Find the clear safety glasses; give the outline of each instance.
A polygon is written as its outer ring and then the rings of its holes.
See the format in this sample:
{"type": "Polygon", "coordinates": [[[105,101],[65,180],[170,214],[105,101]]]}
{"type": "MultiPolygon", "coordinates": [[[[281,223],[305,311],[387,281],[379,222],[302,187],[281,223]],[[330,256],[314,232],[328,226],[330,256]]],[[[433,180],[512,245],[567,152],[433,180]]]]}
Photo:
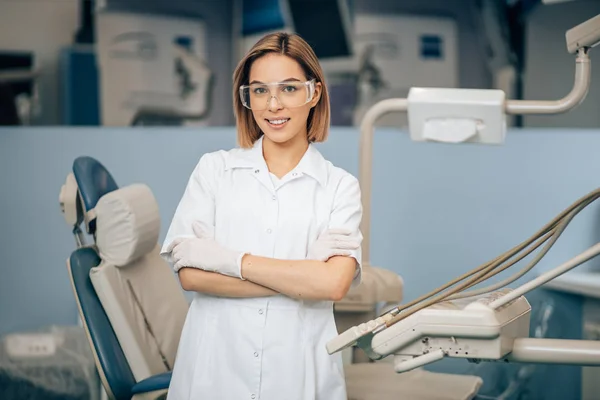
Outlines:
{"type": "Polygon", "coordinates": [[[304,82],[289,81],[287,82],[261,83],[256,83],[249,85],[244,85],[240,87],[239,92],[242,103],[246,108],[259,111],[269,108],[272,98],[276,99],[281,107],[286,108],[293,108],[302,106],[311,101],[314,95],[315,87],[315,79],[304,82]]]}

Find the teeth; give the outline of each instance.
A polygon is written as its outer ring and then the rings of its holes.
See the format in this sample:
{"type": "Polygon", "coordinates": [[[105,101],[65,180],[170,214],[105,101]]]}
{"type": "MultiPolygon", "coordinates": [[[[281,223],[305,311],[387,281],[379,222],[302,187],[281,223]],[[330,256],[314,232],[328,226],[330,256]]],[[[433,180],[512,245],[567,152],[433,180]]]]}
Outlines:
{"type": "Polygon", "coordinates": [[[282,124],[286,122],[287,122],[288,119],[279,119],[277,120],[269,120],[270,123],[273,124],[277,125],[282,124]]]}

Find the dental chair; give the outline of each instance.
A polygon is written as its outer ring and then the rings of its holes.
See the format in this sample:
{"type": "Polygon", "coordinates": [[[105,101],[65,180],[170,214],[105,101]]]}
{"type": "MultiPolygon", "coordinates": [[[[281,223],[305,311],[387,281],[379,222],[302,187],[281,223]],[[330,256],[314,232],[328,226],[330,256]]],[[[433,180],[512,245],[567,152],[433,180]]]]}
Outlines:
{"type": "Polygon", "coordinates": [[[126,399],[160,399],[166,396],[180,335],[188,309],[188,303],[171,268],[159,255],[158,239],[160,227],[160,219],[157,204],[149,188],[141,183],[119,188],[110,174],[101,164],[92,158],[82,157],[75,160],[73,169],[61,191],[60,202],[66,220],[73,230],[78,246],[67,261],[69,275],[83,327],[88,337],[102,384],[109,398],[117,400],[126,399]],[[86,245],[80,224],[85,225],[85,231],[93,237],[93,245],[86,245]]]}

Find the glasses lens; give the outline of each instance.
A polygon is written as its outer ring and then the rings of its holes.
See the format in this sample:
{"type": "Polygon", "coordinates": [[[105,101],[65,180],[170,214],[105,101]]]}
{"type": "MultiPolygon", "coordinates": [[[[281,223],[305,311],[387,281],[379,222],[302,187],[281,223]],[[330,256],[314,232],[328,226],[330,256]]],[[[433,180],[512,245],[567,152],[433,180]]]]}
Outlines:
{"type": "Polygon", "coordinates": [[[278,102],[281,107],[286,108],[292,108],[301,106],[310,101],[311,95],[310,85],[300,82],[286,82],[288,83],[266,84],[255,84],[248,86],[242,86],[240,93],[243,104],[248,108],[255,110],[263,110],[269,108],[272,102],[278,102]]]}

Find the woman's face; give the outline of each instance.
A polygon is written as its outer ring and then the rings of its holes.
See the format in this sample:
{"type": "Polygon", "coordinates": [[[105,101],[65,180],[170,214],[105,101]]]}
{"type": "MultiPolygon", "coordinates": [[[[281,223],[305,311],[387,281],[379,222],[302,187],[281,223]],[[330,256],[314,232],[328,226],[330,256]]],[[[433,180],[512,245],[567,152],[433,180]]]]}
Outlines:
{"type": "Polygon", "coordinates": [[[271,53],[264,56],[254,61],[251,67],[249,77],[250,86],[249,93],[251,100],[253,116],[266,138],[277,143],[285,143],[294,139],[307,138],[307,121],[310,110],[316,105],[320,97],[321,83],[314,83],[314,93],[311,100],[305,104],[309,86],[305,85],[307,79],[301,66],[293,59],[284,55],[271,53]],[[271,85],[274,83],[283,83],[279,85],[271,85]]]}

